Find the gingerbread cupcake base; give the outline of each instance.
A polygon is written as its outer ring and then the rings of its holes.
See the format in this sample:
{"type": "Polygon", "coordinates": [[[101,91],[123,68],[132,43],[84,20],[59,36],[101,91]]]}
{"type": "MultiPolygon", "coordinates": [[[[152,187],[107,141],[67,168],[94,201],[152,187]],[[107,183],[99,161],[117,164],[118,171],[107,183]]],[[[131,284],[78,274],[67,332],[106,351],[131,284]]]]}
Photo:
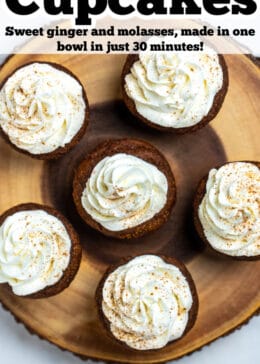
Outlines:
{"type": "Polygon", "coordinates": [[[82,89],[82,95],[86,109],[85,110],[85,117],[81,127],[71,140],[71,141],[64,146],[63,147],[59,147],[53,151],[48,153],[37,154],[33,154],[26,150],[22,149],[18,147],[13,143],[11,141],[8,136],[0,126],[0,134],[2,137],[12,148],[20,153],[24,154],[38,160],[50,160],[54,159],[54,160],[59,158],[63,155],[67,153],[77,145],[83,137],[87,129],[89,122],[89,104],[86,92],[82,84],[78,78],[69,70],[58,63],[52,62],[35,61],[24,64],[16,69],[1,82],[0,87],[0,92],[3,87],[10,77],[11,77],[19,70],[25,67],[36,63],[39,64],[44,64],[49,65],[60,71],[64,72],[73,78],[81,85],[82,89]]]}
{"type": "MultiPolygon", "coordinates": [[[[192,329],[195,324],[198,315],[199,305],[199,301],[197,292],[195,284],[191,275],[184,264],[178,260],[172,257],[167,257],[162,255],[156,254],[156,256],[161,258],[164,262],[172,265],[177,267],[185,277],[188,282],[189,286],[192,296],[193,301],[192,306],[189,312],[189,317],[188,322],[184,331],[182,335],[179,339],[169,342],[163,347],[173,346],[176,342],[180,340],[192,329]]],[[[103,293],[103,287],[105,282],[111,273],[121,266],[126,264],[133,259],[141,255],[122,258],[118,263],[111,266],[107,269],[100,281],[96,290],[95,296],[96,300],[97,308],[100,320],[105,330],[107,335],[112,339],[116,341],[123,346],[128,349],[135,352],[140,352],[140,350],[129,347],[126,343],[117,339],[112,333],[110,329],[110,323],[104,314],[102,309],[103,293]]],[[[154,349],[144,350],[144,352],[154,352],[162,349],[154,349]]]]}
{"type": "Polygon", "coordinates": [[[117,140],[110,140],[103,143],[93,150],[79,166],[76,171],[73,183],[73,197],[78,212],[82,219],[90,226],[96,230],[100,231],[102,234],[120,239],[127,239],[140,237],[152,231],[156,230],[165,223],[168,219],[176,199],[176,189],[175,180],[170,167],[164,156],[152,145],[142,140],[132,139],[119,139],[117,140]],[[115,155],[119,153],[125,153],[139,158],[157,167],[166,177],[168,184],[167,200],[165,206],[152,218],[134,227],[118,231],[112,231],[107,229],[91,217],[87,212],[82,205],[81,198],[83,192],[86,186],[86,183],[97,163],[106,157],[115,155]]]}
{"type": "Polygon", "coordinates": [[[57,294],[61,292],[69,286],[75,277],[78,271],[80,265],[82,254],[82,250],[79,239],[78,235],[68,220],[59,212],[53,208],[48,206],[43,205],[34,203],[26,203],[15,206],[11,208],[5,212],[0,216],[0,226],[10,216],[18,212],[38,210],[42,210],[55,217],[62,222],[69,236],[71,241],[70,258],[69,263],[67,267],[63,273],[59,281],[53,285],[47,286],[43,289],[37,292],[27,295],[22,296],[22,297],[35,299],[46,298],[57,294]]]}
{"type": "Polygon", "coordinates": [[[135,103],[127,94],[125,90],[125,78],[127,74],[129,74],[134,63],[139,60],[139,56],[135,54],[131,54],[127,56],[126,61],[124,65],[121,77],[121,87],[123,99],[126,106],[129,111],[136,117],[139,122],[147,126],[160,131],[169,132],[180,134],[195,132],[200,129],[207,125],[210,121],[216,117],[221,108],[227,93],[228,89],[229,82],[228,71],[226,63],[223,55],[218,55],[219,60],[223,73],[223,83],[222,87],[214,97],[213,105],[207,115],[202,118],[200,122],[192,126],[180,128],[171,127],[167,127],[156,124],[144,117],[138,112],[136,108],[135,103]]]}

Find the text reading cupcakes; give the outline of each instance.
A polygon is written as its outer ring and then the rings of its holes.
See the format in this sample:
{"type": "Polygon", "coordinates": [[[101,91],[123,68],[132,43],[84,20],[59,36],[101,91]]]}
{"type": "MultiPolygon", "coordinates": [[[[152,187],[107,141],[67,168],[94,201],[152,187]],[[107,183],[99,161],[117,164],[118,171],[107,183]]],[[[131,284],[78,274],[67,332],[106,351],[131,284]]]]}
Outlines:
{"type": "MultiPolygon", "coordinates": [[[[204,126],[216,116],[220,109],[224,100],[228,86],[228,77],[227,68],[223,56],[217,54],[212,48],[205,46],[204,51],[200,52],[193,51],[189,52],[142,52],[138,55],[129,55],[124,66],[122,74],[122,86],[123,98],[128,109],[141,121],[153,128],[166,131],[173,131],[179,133],[194,131],[204,126]]],[[[151,38],[148,42],[148,50],[151,43],[172,42],[176,40],[169,38],[151,38]]]]}
{"type": "Polygon", "coordinates": [[[81,248],[77,234],[69,222],[58,212],[52,208],[36,204],[29,203],[16,206],[5,212],[0,218],[0,283],[8,283],[16,295],[34,298],[43,298],[57,294],[68,287],[78,270],[81,258],[81,248]]]}
{"type": "Polygon", "coordinates": [[[120,139],[108,141],[100,145],[81,163],[76,172],[73,185],[73,196],[78,211],[83,220],[92,227],[106,235],[112,236],[123,239],[141,236],[160,227],[168,219],[176,197],[175,181],[170,167],[167,161],[161,153],[149,143],[140,140],[128,139],[120,139]]]}
{"type": "Polygon", "coordinates": [[[260,171],[259,169],[260,163],[256,162],[233,162],[228,163],[217,169],[212,169],[209,173],[207,177],[203,178],[198,187],[194,203],[194,211],[195,225],[199,235],[208,246],[218,252],[226,255],[241,259],[259,259],[260,255],[260,171]]]}
{"type": "Polygon", "coordinates": [[[2,83],[0,93],[0,128],[4,137],[19,151],[23,152],[39,159],[48,159],[57,158],[72,148],[82,137],[86,129],[89,117],[88,102],[84,89],[79,81],[71,72],[57,64],[36,62],[21,67],[12,74],[2,83]]]}
{"type": "Polygon", "coordinates": [[[175,259],[151,255],[142,255],[134,258],[125,260],[117,265],[112,267],[106,272],[97,289],[96,294],[97,303],[101,319],[109,333],[116,339],[133,349],[140,350],[148,350],[159,349],[184,336],[194,325],[198,310],[198,299],[195,286],[191,276],[184,265],[175,259]]]}

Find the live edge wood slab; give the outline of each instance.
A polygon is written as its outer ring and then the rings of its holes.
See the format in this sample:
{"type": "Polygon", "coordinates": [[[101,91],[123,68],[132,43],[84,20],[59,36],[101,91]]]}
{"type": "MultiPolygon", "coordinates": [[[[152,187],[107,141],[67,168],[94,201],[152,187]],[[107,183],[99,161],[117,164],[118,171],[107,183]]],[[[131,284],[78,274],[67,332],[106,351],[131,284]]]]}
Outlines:
{"type": "Polygon", "coordinates": [[[220,113],[209,125],[193,134],[175,135],[154,131],[139,125],[126,109],[121,100],[120,89],[120,76],[126,55],[24,55],[11,56],[2,67],[0,73],[1,80],[22,64],[34,61],[43,61],[59,63],[71,70],[81,81],[86,89],[90,107],[90,124],[87,132],[78,146],[57,161],[37,161],[15,151],[1,139],[0,144],[0,213],[14,205],[30,201],[51,205],[62,212],[71,222],[79,233],[83,249],[83,260],[76,278],[68,289],[54,297],[35,301],[14,296],[6,285],[0,285],[0,301],[10,312],[32,332],[62,348],[85,358],[122,363],[160,363],[175,359],[192,352],[239,327],[257,312],[260,306],[260,262],[238,262],[223,258],[216,258],[203,252],[192,226],[192,202],[197,184],[211,167],[233,160],[260,160],[260,147],[259,143],[260,127],[259,119],[260,111],[259,95],[260,89],[260,76],[258,67],[244,55],[229,55],[225,57],[229,71],[230,83],[229,90],[220,113]],[[121,137],[141,138],[155,145],[167,157],[176,178],[177,192],[177,202],[169,220],[162,228],[142,238],[123,241],[103,236],[85,225],[76,212],[71,195],[74,170],[87,153],[104,140],[121,137]],[[94,296],[97,285],[108,265],[117,263],[121,257],[143,253],[154,253],[176,257],[186,264],[195,281],[200,301],[200,307],[197,321],[191,331],[182,339],[175,344],[153,353],[131,352],[108,338],[98,319],[94,296]]]}

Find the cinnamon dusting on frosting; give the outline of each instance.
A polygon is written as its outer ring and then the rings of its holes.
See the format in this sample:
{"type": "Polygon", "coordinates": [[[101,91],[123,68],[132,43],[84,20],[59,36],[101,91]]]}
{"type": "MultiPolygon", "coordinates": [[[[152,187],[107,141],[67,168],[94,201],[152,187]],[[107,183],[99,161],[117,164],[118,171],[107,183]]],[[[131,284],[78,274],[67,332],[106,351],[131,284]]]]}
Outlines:
{"type": "Polygon", "coordinates": [[[178,267],[163,261],[160,257],[152,255],[143,255],[133,259],[126,264],[121,266],[111,273],[106,280],[103,287],[103,296],[102,309],[105,316],[110,323],[110,327],[111,331],[116,338],[124,342],[129,346],[138,350],[144,350],[157,349],[163,347],[170,341],[175,340],[182,336],[188,322],[190,309],[193,301],[191,292],[187,280],[178,267]]]}
{"type": "Polygon", "coordinates": [[[94,168],[87,182],[81,198],[82,205],[92,218],[110,231],[119,231],[134,227],[150,219],[164,207],[167,198],[168,184],[166,176],[155,166],[141,159],[129,154],[119,153],[109,157],[104,158],[94,168]]]}
{"type": "Polygon", "coordinates": [[[50,153],[60,147],[63,147],[71,141],[81,128],[85,119],[85,113],[86,107],[83,95],[82,87],[78,81],[70,75],[46,63],[33,63],[19,69],[7,79],[0,92],[0,125],[4,132],[15,146],[32,154],[41,154],[50,153]]]}
{"type": "Polygon", "coordinates": [[[241,162],[227,163],[218,170],[214,169],[210,171],[206,187],[206,193],[199,207],[199,216],[206,238],[213,248],[223,253],[233,256],[255,256],[260,254],[260,172],[258,167],[251,163],[241,162]]]}

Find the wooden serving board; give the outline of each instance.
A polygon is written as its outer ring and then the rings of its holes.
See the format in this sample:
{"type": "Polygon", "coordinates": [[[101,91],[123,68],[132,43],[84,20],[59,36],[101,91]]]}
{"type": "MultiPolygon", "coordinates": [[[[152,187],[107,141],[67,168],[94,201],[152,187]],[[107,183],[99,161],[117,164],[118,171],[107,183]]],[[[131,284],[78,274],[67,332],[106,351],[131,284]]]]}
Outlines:
{"type": "Polygon", "coordinates": [[[127,111],[120,100],[120,73],[126,56],[119,55],[14,55],[1,68],[1,81],[17,67],[29,62],[38,60],[56,62],[66,66],[79,77],[86,89],[91,109],[91,121],[85,137],[75,149],[58,161],[50,162],[37,161],[16,152],[1,139],[0,144],[0,213],[16,204],[24,202],[36,202],[49,204],[61,210],[71,221],[79,232],[84,250],[83,259],[78,275],[69,288],[55,297],[41,300],[33,300],[15,297],[6,285],[0,285],[0,301],[13,315],[35,333],[60,347],[86,358],[93,358],[106,361],[134,363],[159,363],[178,358],[194,351],[240,326],[260,309],[260,262],[241,262],[223,258],[215,258],[202,252],[193,230],[191,220],[191,205],[196,186],[200,178],[211,168],[228,160],[260,160],[260,105],[259,101],[260,81],[259,69],[244,55],[226,56],[230,78],[229,91],[222,109],[217,117],[210,125],[191,135],[176,136],[157,132],[141,127],[127,111]],[[71,197],[71,182],[74,169],[83,156],[99,142],[112,137],[129,137],[142,138],[154,144],[165,154],[169,161],[176,178],[177,186],[177,202],[170,220],[163,228],[141,239],[129,241],[120,241],[104,237],[83,224],[76,212],[71,197]],[[97,284],[108,264],[116,262],[120,257],[149,252],[176,256],[185,262],[193,276],[197,287],[200,301],[199,315],[195,326],[183,339],[161,350],[150,353],[134,353],[112,341],[106,334],[98,320],[94,298],[94,294],[97,284]]]}

